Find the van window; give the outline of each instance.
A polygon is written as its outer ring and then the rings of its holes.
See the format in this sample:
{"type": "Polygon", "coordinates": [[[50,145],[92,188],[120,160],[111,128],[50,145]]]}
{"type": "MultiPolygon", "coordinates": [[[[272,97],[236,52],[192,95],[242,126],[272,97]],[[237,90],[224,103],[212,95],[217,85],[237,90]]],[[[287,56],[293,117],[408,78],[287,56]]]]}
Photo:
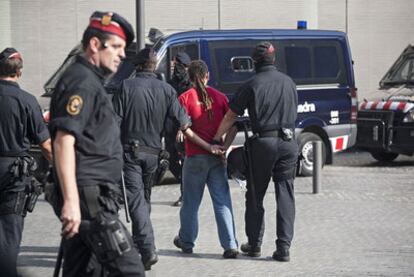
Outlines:
{"type": "Polygon", "coordinates": [[[338,55],[335,47],[331,46],[318,46],[314,48],[315,64],[315,78],[337,78],[340,70],[339,65],[338,59],[338,55]]]}
{"type": "MultiPolygon", "coordinates": [[[[251,47],[236,46],[232,45],[233,47],[216,48],[209,54],[212,54],[213,66],[218,74],[217,80],[222,83],[238,83],[242,82],[246,80],[255,73],[251,70],[234,70],[233,63],[237,61],[242,63],[242,59],[237,57],[243,57],[249,56],[252,51],[251,47]]],[[[246,67],[248,62],[243,62],[246,67]]]]}
{"type": "Polygon", "coordinates": [[[190,44],[186,44],[174,45],[170,47],[170,56],[171,60],[180,52],[184,52],[188,54],[190,56],[191,60],[194,60],[199,59],[199,50],[198,43],[192,43],[190,44]]]}
{"type": "Polygon", "coordinates": [[[302,79],[311,78],[312,74],[311,73],[311,56],[310,49],[306,47],[286,47],[285,50],[286,68],[286,72],[291,78],[296,79],[302,79]]]}
{"type": "Polygon", "coordinates": [[[347,76],[342,49],[339,42],[334,40],[318,40],[293,40],[279,41],[280,45],[276,54],[276,59],[281,59],[282,60],[281,64],[283,65],[280,69],[292,78],[297,85],[328,84],[346,84],[347,76]]]}
{"type": "Polygon", "coordinates": [[[235,72],[250,72],[254,71],[254,63],[251,57],[246,57],[248,56],[244,57],[235,57],[231,58],[231,62],[232,70],[235,72]]]}
{"type": "Polygon", "coordinates": [[[173,71],[172,61],[176,55],[180,52],[184,52],[188,54],[191,59],[191,60],[195,60],[199,59],[200,56],[198,43],[197,42],[193,42],[193,43],[182,44],[178,44],[170,46],[169,49],[168,58],[168,62],[166,57],[164,57],[165,59],[165,67],[168,67],[168,71],[166,75],[167,76],[167,80],[170,80],[172,75],[173,71]]]}

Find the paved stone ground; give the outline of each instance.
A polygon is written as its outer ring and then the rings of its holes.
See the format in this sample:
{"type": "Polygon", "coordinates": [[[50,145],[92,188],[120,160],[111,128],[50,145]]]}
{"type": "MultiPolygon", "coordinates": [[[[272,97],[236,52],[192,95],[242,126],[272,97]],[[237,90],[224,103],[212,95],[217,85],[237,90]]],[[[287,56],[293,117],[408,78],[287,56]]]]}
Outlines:
{"type": "MultiPolygon", "coordinates": [[[[394,164],[378,164],[364,152],[337,154],[334,166],[327,166],[323,169],[321,194],[312,194],[312,178],[297,178],[295,184],[297,209],[296,232],[291,251],[291,263],[277,263],[270,258],[275,247],[275,212],[274,189],[271,185],[265,199],[266,217],[266,228],[262,250],[262,257],[256,258],[241,256],[235,260],[224,260],[221,256],[223,251],[219,244],[211,201],[206,189],[199,216],[200,230],[194,254],[190,255],[181,254],[171,242],[178,230],[179,208],[171,207],[171,203],[178,198],[179,185],[173,184],[155,187],[153,192],[152,215],[160,261],[148,272],[147,276],[264,276],[414,276],[414,158],[399,158],[394,164]]],[[[20,270],[24,276],[51,276],[59,242],[59,224],[47,203],[41,201],[33,214],[27,217],[21,253],[19,259],[20,270]]],[[[244,193],[236,183],[231,180],[231,189],[237,232],[239,243],[245,242],[244,227],[244,193]]]]}

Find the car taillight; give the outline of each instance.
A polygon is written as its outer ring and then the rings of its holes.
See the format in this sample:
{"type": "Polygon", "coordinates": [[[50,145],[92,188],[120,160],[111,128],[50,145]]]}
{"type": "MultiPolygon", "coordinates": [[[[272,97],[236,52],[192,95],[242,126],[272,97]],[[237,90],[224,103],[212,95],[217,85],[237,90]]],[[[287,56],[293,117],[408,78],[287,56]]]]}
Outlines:
{"type": "Polygon", "coordinates": [[[357,121],[358,104],[357,93],[357,88],[352,88],[350,89],[351,105],[351,117],[350,119],[351,123],[356,123],[357,121]]]}

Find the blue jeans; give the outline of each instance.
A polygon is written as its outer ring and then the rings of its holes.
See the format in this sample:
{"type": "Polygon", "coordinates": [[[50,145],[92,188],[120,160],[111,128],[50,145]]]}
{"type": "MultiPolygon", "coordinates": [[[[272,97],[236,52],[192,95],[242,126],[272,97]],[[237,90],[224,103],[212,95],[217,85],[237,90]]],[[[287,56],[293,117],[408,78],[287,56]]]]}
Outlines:
{"type": "Polygon", "coordinates": [[[205,184],[207,184],[212,199],[221,247],[225,249],[238,249],[238,243],[235,237],[235,230],[230,192],[229,187],[226,169],[220,157],[211,155],[195,155],[185,158],[183,169],[183,203],[180,212],[180,219],[181,227],[179,232],[179,236],[182,241],[184,248],[193,248],[198,234],[198,211],[203,195],[205,184]]]}

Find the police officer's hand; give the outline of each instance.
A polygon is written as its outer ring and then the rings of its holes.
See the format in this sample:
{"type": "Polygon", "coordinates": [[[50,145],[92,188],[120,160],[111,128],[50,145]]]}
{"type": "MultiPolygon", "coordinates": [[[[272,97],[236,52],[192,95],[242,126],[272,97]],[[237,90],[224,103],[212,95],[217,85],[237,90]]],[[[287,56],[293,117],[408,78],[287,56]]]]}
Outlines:
{"type": "Polygon", "coordinates": [[[222,146],[215,144],[211,145],[210,146],[210,152],[215,155],[221,155],[225,154],[225,151],[223,151],[222,146]]]}
{"type": "Polygon", "coordinates": [[[80,207],[79,202],[73,201],[65,201],[62,210],[60,220],[61,218],[62,224],[62,231],[61,235],[65,238],[67,239],[71,238],[76,235],[79,231],[79,227],[81,222],[81,218],[80,207]]]}
{"type": "Polygon", "coordinates": [[[180,143],[184,141],[184,135],[182,131],[180,129],[177,133],[176,138],[176,142],[180,143]]]}

